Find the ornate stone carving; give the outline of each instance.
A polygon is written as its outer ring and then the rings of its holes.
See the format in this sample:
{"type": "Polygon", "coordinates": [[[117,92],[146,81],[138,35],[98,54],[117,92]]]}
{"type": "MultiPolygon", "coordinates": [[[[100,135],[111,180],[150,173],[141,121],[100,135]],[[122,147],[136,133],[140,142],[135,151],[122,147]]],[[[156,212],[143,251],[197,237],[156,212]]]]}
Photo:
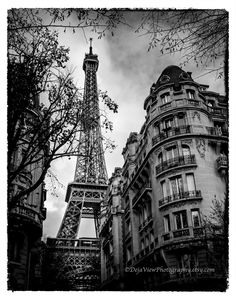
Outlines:
{"type": "Polygon", "coordinates": [[[201,139],[196,139],[196,146],[199,153],[202,158],[205,158],[206,146],[206,141],[204,139],[200,138],[201,139]]]}
{"type": "Polygon", "coordinates": [[[194,121],[196,116],[200,122],[201,118],[201,117],[199,112],[195,111],[192,112],[192,117],[194,121]]]}

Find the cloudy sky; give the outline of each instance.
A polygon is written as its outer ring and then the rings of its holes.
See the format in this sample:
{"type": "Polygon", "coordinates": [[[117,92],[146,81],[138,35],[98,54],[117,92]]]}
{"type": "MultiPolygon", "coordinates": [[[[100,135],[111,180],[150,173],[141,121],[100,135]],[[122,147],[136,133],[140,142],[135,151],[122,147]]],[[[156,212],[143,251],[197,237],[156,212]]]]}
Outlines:
{"type": "MultiPolygon", "coordinates": [[[[114,140],[117,146],[112,153],[106,151],[105,156],[109,178],[115,167],[122,167],[123,163],[122,151],[130,132],[134,131],[139,132],[144,121],[145,113],[143,106],[144,100],[148,96],[151,85],[156,82],[163,69],[170,65],[179,65],[181,61],[180,54],[176,55],[161,55],[158,47],[148,52],[148,37],[135,34],[133,29],[137,27],[140,16],[140,12],[134,11],[126,15],[132,28],[123,25],[118,27],[113,37],[109,34],[101,39],[98,39],[96,35],[88,31],[84,34],[80,31],[73,33],[69,30],[60,33],[60,44],[70,47],[70,60],[67,67],[74,69],[74,77],[78,87],[83,87],[84,83],[84,74],[82,67],[84,56],[89,47],[88,41],[91,36],[93,39],[93,52],[98,55],[99,63],[99,68],[97,74],[98,86],[102,91],[107,91],[110,97],[118,103],[119,107],[119,113],[114,115],[110,114],[110,118],[113,122],[114,126],[113,132],[106,135],[114,140]]],[[[64,159],[56,161],[53,165],[52,170],[64,187],[57,186],[57,196],[51,194],[50,187],[52,183],[48,182],[48,189],[47,200],[44,205],[47,207],[47,218],[44,223],[44,236],[55,237],[59,228],[66,206],[65,200],[66,187],[69,182],[73,181],[75,169],[75,158],[70,160],[64,159]]],[[[210,85],[210,90],[224,94],[224,81],[216,78],[215,74],[210,74],[200,77],[198,77],[206,73],[205,69],[196,66],[192,64],[187,64],[184,69],[192,72],[192,77],[198,82],[210,85]]],[[[93,224],[83,221],[80,227],[79,236],[90,236],[94,235],[93,224]]]]}

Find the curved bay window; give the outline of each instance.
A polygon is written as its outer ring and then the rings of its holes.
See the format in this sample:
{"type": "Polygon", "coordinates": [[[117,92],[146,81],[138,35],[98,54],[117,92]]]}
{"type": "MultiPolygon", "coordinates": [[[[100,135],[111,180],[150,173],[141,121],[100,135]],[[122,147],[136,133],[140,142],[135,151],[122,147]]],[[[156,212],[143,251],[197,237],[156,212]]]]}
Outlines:
{"type": "Polygon", "coordinates": [[[181,198],[182,196],[184,191],[183,190],[183,183],[182,176],[180,175],[178,176],[176,176],[169,179],[170,195],[174,198],[172,199],[181,198]]]}
{"type": "Polygon", "coordinates": [[[172,146],[166,149],[167,150],[166,154],[167,158],[167,160],[169,160],[173,159],[178,156],[178,151],[176,146],[172,146]]]}
{"type": "Polygon", "coordinates": [[[180,211],[173,214],[174,215],[175,227],[176,230],[182,230],[180,229],[188,228],[187,214],[186,210],[182,210],[184,211],[180,211]]]}
{"type": "Polygon", "coordinates": [[[195,229],[195,227],[199,227],[201,226],[200,215],[199,210],[197,209],[193,209],[192,211],[191,209],[192,224],[195,229]]]}

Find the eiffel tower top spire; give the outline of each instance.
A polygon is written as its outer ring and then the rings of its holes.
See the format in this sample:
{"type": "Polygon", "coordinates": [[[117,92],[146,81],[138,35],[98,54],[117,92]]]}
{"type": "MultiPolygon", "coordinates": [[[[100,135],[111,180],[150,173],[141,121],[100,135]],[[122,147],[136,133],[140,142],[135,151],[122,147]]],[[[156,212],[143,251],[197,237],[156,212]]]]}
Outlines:
{"type": "Polygon", "coordinates": [[[83,64],[83,69],[85,73],[84,95],[83,100],[83,113],[81,123],[81,130],[78,148],[78,154],[74,181],[82,183],[107,184],[107,174],[103,150],[101,129],[100,120],[100,116],[96,74],[99,63],[97,54],[93,54],[92,43],[92,39],[90,39],[89,53],[86,53],[83,64]]]}

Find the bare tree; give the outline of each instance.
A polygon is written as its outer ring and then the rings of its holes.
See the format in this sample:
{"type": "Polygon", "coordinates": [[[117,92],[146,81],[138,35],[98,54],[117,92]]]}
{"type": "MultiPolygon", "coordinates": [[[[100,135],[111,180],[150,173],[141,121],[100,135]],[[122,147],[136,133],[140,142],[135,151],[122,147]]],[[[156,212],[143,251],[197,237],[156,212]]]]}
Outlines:
{"type": "Polygon", "coordinates": [[[202,10],[193,9],[179,10],[145,10],[141,11],[111,10],[102,9],[92,10],[69,8],[62,9],[52,8],[50,9],[22,9],[13,11],[15,15],[21,14],[21,20],[23,14],[23,20],[30,19],[32,23],[26,22],[15,22],[14,30],[33,28],[63,28],[65,33],[67,29],[75,32],[79,29],[84,35],[86,39],[86,30],[91,30],[98,34],[98,38],[102,38],[108,32],[113,36],[117,27],[124,25],[137,34],[144,35],[149,37],[148,51],[158,46],[163,55],[181,52],[183,65],[190,61],[194,61],[197,66],[203,66],[207,68],[207,73],[212,72],[217,72],[218,76],[222,78],[224,71],[224,60],[226,60],[228,41],[228,11],[217,9],[212,10],[208,9],[202,10]],[[136,24],[133,23],[131,16],[136,14],[137,12],[136,24]]]}
{"type": "Polygon", "coordinates": [[[224,199],[219,200],[215,198],[212,202],[211,210],[208,215],[203,215],[202,218],[205,235],[207,246],[207,251],[209,262],[212,266],[220,271],[226,279],[228,275],[228,196],[226,193],[224,199]]]}
{"type": "Polygon", "coordinates": [[[148,11],[144,12],[136,32],[148,36],[150,40],[148,50],[159,46],[162,54],[170,54],[179,52],[182,56],[182,63],[183,65],[191,61],[195,62],[197,66],[209,67],[208,72],[218,72],[219,77],[223,77],[224,67],[224,60],[226,60],[228,41],[228,12],[224,10],[197,10],[190,9],[186,10],[178,10],[148,11]]]}
{"type": "MultiPolygon", "coordinates": [[[[69,49],[58,45],[58,32],[52,31],[47,27],[40,26],[41,18],[33,14],[28,14],[28,10],[19,11],[11,10],[8,16],[8,60],[8,184],[10,188],[20,174],[28,174],[35,168],[40,169],[40,176],[28,187],[15,193],[9,189],[9,205],[13,206],[24,196],[30,193],[42,183],[52,161],[60,157],[78,155],[79,140],[78,138],[82,120],[87,117],[83,107],[83,93],[75,86],[71,73],[65,71],[66,63],[69,58],[69,49]],[[38,103],[40,94],[45,101],[38,103]]],[[[109,98],[106,92],[100,92],[100,97],[106,106],[113,112],[117,112],[117,104],[109,98]]],[[[105,114],[102,114],[104,127],[111,130],[112,125],[105,114]]],[[[108,148],[115,146],[107,140],[108,148]]]]}

